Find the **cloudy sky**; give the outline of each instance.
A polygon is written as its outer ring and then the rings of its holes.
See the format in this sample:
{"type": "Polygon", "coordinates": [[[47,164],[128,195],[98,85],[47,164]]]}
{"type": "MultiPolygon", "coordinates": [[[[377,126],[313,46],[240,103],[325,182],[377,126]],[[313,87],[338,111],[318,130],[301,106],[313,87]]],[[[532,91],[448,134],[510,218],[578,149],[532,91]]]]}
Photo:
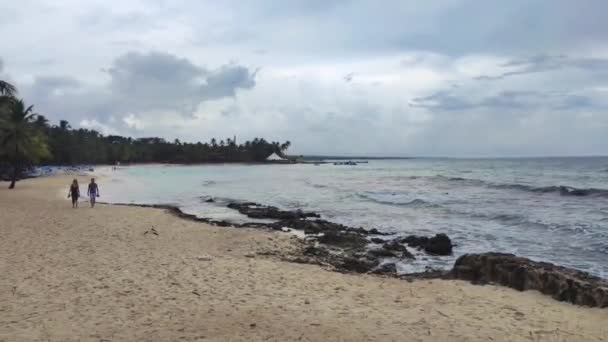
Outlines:
{"type": "Polygon", "coordinates": [[[606,155],[608,150],[608,19],[608,1],[602,0],[441,0],[431,1],[401,0],[261,0],[257,1],[143,0],[24,0],[0,2],[0,78],[15,82],[22,96],[53,122],[66,118],[73,126],[138,137],[155,136],[186,141],[236,136],[240,141],[262,135],[270,140],[292,140],[290,153],[452,156],[606,155]]]}

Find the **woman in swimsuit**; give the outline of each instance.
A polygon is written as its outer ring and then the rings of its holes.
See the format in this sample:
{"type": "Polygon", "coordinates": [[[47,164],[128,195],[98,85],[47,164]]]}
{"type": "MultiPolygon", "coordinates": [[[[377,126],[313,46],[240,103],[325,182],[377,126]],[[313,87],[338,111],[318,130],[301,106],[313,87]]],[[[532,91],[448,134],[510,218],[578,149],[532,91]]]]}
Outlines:
{"type": "Polygon", "coordinates": [[[69,190],[68,197],[69,199],[71,196],[73,208],[77,208],[78,206],[78,199],[80,195],[78,181],[74,179],[71,185],[69,190]]]}

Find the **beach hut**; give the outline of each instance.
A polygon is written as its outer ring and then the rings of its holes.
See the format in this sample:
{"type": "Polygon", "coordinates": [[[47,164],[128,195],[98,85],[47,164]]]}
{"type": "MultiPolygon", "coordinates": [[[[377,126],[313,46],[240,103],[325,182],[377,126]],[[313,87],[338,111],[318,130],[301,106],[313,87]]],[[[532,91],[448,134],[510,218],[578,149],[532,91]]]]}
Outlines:
{"type": "Polygon", "coordinates": [[[283,158],[275,153],[273,153],[273,154],[266,158],[266,161],[276,162],[279,161],[288,161],[287,159],[283,158]]]}

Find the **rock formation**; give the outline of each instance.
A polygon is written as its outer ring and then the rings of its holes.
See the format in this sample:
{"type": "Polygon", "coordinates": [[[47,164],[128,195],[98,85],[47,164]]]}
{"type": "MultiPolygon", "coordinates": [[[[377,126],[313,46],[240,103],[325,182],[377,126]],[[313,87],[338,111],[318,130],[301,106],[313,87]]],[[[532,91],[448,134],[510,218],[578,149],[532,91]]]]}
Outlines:
{"type": "Polygon", "coordinates": [[[486,253],[482,254],[466,254],[458,258],[451,272],[452,277],[479,283],[494,283],[510,287],[521,291],[528,290],[537,290],[544,294],[552,296],[556,300],[569,302],[575,304],[596,307],[608,307],[608,281],[584,272],[544,262],[537,262],[511,254],[497,253],[486,253]]]}

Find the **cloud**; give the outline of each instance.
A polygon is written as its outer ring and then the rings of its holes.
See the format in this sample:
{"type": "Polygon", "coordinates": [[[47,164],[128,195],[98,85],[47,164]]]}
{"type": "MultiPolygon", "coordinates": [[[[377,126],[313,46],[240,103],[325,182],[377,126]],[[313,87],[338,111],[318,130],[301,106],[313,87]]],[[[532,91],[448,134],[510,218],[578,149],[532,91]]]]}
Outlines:
{"type": "Polygon", "coordinates": [[[425,97],[414,98],[410,105],[414,107],[422,108],[434,111],[469,111],[479,109],[495,113],[514,112],[518,112],[542,109],[551,110],[574,110],[600,108],[606,108],[603,104],[597,103],[592,96],[577,94],[567,94],[556,92],[522,91],[504,90],[497,93],[479,98],[474,100],[468,95],[455,92],[445,91],[441,91],[425,97]]]}
{"type": "Polygon", "coordinates": [[[555,71],[563,69],[571,68],[583,70],[591,72],[598,72],[608,74],[608,59],[592,58],[573,58],[563,55],[554,56],[548,55],[539,55],[524,59],[518,59],[510,61],[500,66],[503,68],[512,70],[493,76],[483,75],[473,78],[479,80],[499,80],[509,77],[537,73],[555,71]]]}
{"type": "Polygon", "coordinates": [[[238,89],[250,89],[255,86],[255,78],[256,72],[242,66],[234,64],[228,64],[212,70],[197,66],[187,59],[165,53],[153,52],[144,54],[135,52],[130,52],[116,59],[108,72],[111,78],[109,89],[112,95],[112,100],[121,111],[139,112],[152,110],[161,111],[171,111],[183,115],[191,115],[202,101],[235,96],[238,89]]]}
{"type": "Polygon", "coordinates": [[[252,71],[245,67],[233,64],[223,66],[217,70],[209,72],[206,78],[206,84],[201,87],[201,93],[205,94],[205,99],[216,99],[226,97],[235,97],[237,89],[252,89],[256,84],[255,79],[256,75],[259,71],[259,69],[252,71]]]}
{"type": "Polygon", "coordinates": [[[344,77],[345,82],[350,83],[353,79],[356,74],[357,73],[351,72],[347,74],[344,77]]]}
{"type": "Polygon", "coordinates": [[[190,60],[166,53],[154,52],[145,53],[129,52],[117,58],[105,72],[109,77],[109,82],[100,86],[91,86],[68,76],[53,76],[37,77],[31,85],[25,89],[26,94],[36,101],[41,111],[53,118],[66,118],[71,120],[83,117],[89,118],[89,122],[106,123],[112,117],[126,117],[130,119],[121,121],[126,127],[140,129],[142,124],[135,124],[135,118],[139,116],[151,118],[157,115],[173,114],[179,116],[192,116],[200,104],[205,101],[235,96],[239,90],[252,89],[255,85],[256,70],[252,72],[249,68],[232,63],[213,69],[195,65],[190,60]]]}
{"type": "Polygon", "coordinates": [[[448,91],[441,91],[425,97],[419,97],[415,98],[411,101],[410,106],[415,107],[430,109],[437,109],[449,111],[470,109],[476,106],[475,104],[470,102],[466,99],[452,94],[448,91]]]}

